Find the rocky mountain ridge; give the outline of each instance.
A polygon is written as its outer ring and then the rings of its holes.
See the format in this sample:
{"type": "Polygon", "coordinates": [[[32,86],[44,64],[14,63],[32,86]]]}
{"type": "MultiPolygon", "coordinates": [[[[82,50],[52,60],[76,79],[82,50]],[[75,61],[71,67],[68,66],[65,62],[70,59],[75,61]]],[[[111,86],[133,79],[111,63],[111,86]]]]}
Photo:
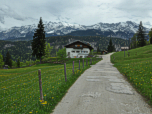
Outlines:
{"type": "MultiPolygon", "coordinates": [[[[90,35],[90,31],[93,32],[93,31],[95,32],[91,34],[92,35],[111,37],[109,36],[114,37],[125,39],[129,40],[127,39],[131,38],[138,30],[139,26],[137,23],[130,21],[115,23],[100,23],[102,22],[92,25],[88,26],[77,24],[71,24],[64,22],[50,22],[52,21],[43,23],[45,28],[44,29],[46,38],[47,37],[54,36],[71,35],[78,35],[83,36],[83,35],[88,36],[90,35]],[[80,35],[81,33],[82,35],[80,35]]],[[[11,39],[22,38],[23,40],[23,42],[26,38],[31,39],[33,38],[34,33],[37,28],[37,25],[33,24],[34,25],[29,25],[18,27],[16,27],[16,26],[6,30],[0,32],[0,40],[7,40],[11,39]]],[[[148,37],[148,33],[150,30],[150,28],[143,27],[148,37]]]]}

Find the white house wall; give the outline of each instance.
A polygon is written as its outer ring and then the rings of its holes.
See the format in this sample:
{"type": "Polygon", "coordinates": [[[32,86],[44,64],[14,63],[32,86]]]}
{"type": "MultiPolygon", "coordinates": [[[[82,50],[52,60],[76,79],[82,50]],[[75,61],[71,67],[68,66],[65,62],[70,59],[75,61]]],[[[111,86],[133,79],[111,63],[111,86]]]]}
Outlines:
{"type": "MultiPolygon", "coordinates": [[[[73,58],[74,58],[74,56],[80,57],[81,56],[83,57],[81,58],[85,58],[86,54],[87,54],[87,57],[90,52],[90,49],[89,48],[77,49],[70,48],[66,48],[66,53],[68,54],[69,51],[70,53],[70,57],[73,58]],[[77,55],[80,53],[76,53],[76,51],[80,51],[80,52],[81,54],[82,55],[77,55]],[[88,53],[82,53],[81,52],[82,51],[88,51],[88,53]],[[74,51],[75,51],[75,53],[71,52],[74,51]]],[[[68,58],[67,56],[66,58],[68,58]]]]}

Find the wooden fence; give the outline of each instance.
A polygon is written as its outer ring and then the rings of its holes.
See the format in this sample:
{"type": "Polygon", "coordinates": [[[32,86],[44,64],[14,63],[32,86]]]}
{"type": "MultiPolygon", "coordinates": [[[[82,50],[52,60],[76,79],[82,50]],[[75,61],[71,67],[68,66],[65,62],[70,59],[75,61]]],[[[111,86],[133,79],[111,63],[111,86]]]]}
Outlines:
{"type": "MultiPolygon", "coordinates": [[[[42,100],[42,103],[44,101],[43,98],[42,86],[41,73],[41,69],[39,69],[38,72],[39,82],[40,96],[40,100],[42,100]]],[[[65,82],[67,82],[66,69],[66,63],[64,63],[64,72],[65,78],[65,82]]],[[[88,60],[86,58],[86,66],[88,66],[88,60]]],[[[73,62],[73,71],[72,69],[74,75],[74,60],[73,62]]],[[[90,59],[90,64],[92,64],[92,59],[90,59]]],[[[80,69],[80,59],[79,61],[79,71],[80,69]]],[[[84,58],[83,60],[83,69],[84,67],[84,58]]],[[[100,59],[98,58],[96,58],[96,61],[100,59]]],[[[93,63],[95,61],[93,58],[93,63]]]]}

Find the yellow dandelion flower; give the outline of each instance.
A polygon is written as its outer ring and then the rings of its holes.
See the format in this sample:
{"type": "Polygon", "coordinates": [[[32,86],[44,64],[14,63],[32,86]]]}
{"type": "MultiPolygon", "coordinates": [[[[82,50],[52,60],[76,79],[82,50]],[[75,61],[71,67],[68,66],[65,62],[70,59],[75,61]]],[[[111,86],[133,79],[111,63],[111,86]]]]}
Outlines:
{"type": "Polygon", "coordinates": [[[40,104],[47,104],[47,101],[44,102],[40,104]]]}
{"type": "Polygon", "coordinates": [[[43,102],[43,100],[38,100],[41,102],[43,102]]]}

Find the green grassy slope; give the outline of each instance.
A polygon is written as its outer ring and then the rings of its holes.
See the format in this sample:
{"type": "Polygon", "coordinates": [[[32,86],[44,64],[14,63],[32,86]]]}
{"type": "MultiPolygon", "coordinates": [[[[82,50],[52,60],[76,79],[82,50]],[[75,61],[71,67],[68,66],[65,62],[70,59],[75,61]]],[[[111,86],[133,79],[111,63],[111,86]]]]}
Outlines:
{"type": "MultiPolygon", "coordinates": [[[[23,113],[27,114],[29,113],[46,114],[50,114],[55,107],[61,100],[64,96],[69,88],[72,86],[79,76],[81,76],[85,70],[91,67],[90,64],[90,58],[84,58],[84,69],[83,66],[83,58],[72,58],[68,61],[66,61],[66,70],[67,82],[65,82],[64,67],[64,65],[55,65],[48,63],[44,64],[40,64],[34,65],[30,67],[11,69],[0,69],[0,113],[10,113],[14,114],[23,113]],[[42,104],[40,99],[39,80],[38,73],[38,69],[41,69],[42,89],[43,93],[43,97],[45,102],[42,104]],[[74,62],[74,75],[72,71],[73,67],[73,60],[74,62]],[[86,64],[86,60],[88,60],[88,67],[86,64]],[[79,59],[80,61],[80,71],[79,68],[79,59]]],[[[98,59],[93,58],[93,64],[95,64],[101,60],[103,60],[101,58],[97,60],[98,59]]]]}
{"type": "Polygon", "coordinates": [[[115,54],[111,55],[111,61],[114,65],[119,71],[120,73],[124,75],[124,76],[128,81],[134,87],[136,91],[142,95],[144,99],[148,104],[152,106],[152,45],[148,45],[146,46],[134,49],[128,51],[128,53],[125,50],[125,58],[124,55],[124,51],[113,53],[115,54]],[[130,56],[128,56],[128,54],[129,53],[130,53],[130,56]],[[114,58],[116,59],[113,59],[114,58]]]}

